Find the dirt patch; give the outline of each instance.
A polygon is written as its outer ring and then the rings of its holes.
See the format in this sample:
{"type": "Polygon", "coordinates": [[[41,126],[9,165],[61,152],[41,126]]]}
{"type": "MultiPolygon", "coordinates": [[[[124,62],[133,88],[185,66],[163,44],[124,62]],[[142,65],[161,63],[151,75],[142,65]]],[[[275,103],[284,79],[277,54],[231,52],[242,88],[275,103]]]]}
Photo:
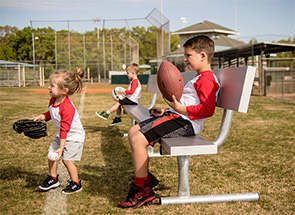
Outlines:
{"type": "MultiPolygon", "coordinates": [[[[99,93],[108,92],[112,92],[113,89],[104,88],[100,88],[98,89],[84,89],[83,88],[82,93],[99,93]]],[[[49,94],[49,90],[47,89],[31,89],[35,92],[41,94],[49,94]]]]}

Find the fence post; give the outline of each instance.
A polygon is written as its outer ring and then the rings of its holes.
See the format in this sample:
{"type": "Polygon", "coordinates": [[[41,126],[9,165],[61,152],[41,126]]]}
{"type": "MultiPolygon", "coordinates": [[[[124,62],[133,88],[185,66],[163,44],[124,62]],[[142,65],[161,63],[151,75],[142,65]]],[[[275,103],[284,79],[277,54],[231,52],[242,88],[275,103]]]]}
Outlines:
{"type": "Polygon", "coordinates": [[[42,87],[46,86],[45,85],[44,72],[44,67],[42,67],[42,84],[43,82],[42,87]]]}
{"type": "Polygon", "coordinates": [[[20,88],[21,86],[21,77],[20,64],[18,64],[18,84],[20,88]]]}
{"type": "Polygon", "coordinates": [[[282,100],[284,100],[284,71],[283,69],[282,76],[282,100]]]}
{"type": "Polygon", "coordinates": [[[39,70],[39,86],[43,87],[42,86],[42,69],[40,65],[39,70]]]}
{"type": "Polygon", "coordinates": [[[23,87],[25,87],[26,86],[25,81],[25,66],[23,65],[22,71],[23,83],[23,87]]]}

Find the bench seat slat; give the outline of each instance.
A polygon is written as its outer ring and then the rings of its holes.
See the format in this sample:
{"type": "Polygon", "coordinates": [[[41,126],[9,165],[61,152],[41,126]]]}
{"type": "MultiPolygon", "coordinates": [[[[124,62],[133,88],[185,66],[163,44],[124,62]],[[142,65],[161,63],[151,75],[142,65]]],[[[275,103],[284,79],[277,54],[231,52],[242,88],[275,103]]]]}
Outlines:
{"type": "Polygon", "coordinates": [[[186,137],[168,138],[161,138],[160,142],[162,147],[169,155],[176,156],[196,155],[213,154],[217,154],[217,146],[209,141],[206,140],[199,136],[195,135],[193,136],[186,137]]]}
{"type": "Polygon", "coordinates": [[[137,122],[140,122],[145,120],[146,119],[150,118],[150,115],[148,109],[140,105],[123,105],[124,110],[137,122]]]}

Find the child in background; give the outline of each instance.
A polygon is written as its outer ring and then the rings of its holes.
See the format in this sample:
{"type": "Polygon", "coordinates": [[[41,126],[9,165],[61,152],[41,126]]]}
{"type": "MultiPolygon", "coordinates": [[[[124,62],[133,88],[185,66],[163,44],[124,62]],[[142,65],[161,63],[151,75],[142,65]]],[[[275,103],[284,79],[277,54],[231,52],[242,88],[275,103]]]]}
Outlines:
{"type": "Polygon", "coordinates": [[[197,75],[185,85],[182,96],[179,102],[174,97],[172,102],[165,99],[166,103],[171,107],[168,109],[163,109],[155,107],[150,109],[150,114],[152,117],[130,128],[128,132],[128,136],[132,154],[135,174],[134,182],[132,183],[126,199],[118,204],[118,207],[128,209],[137,208],[155,199],[156,195],[153,191],[153,187],[158,184],[158,180],[148,171],[149,159],[146,147],[149,145],[153,146],[162,137],[167,138],[171,137],[190,136],[201,133],[205,119],[213,115],[215,108],[217,94],[220,86],[214,74],[211,70],[210,62],[212,62],[214,51],[214,43],[209,37],[201,35],[190,39],[184,45],[184,60],[189,70],[193,71],[197,71],[197,75]]]}
{"type": "Polygon", "coordinates": [[[63,194],[71,194],[82,190],[81,182],[78,178],[78,173],[74,161],[80,161],[82,155],[83,145],[85,137],[85,132],[82,125],[77,111],[69,96],[77,92],[78,94],[82,89],[82,79],[84,72],[78,67],[77,71],[73,73],[74,72],[63,70],[58,70],[50,76],[50,82],[49,91],[51,98],[49,104],[49,111],[45,113],[32,118],[33,120],[38,121],[44,120],[47,121],[51,119],[57,130],[57,133],[54,140],[52,141],[48,151],[53,151],[58,153],[58,158],[54,161],[48,160],[49,174],[45,181],[38,187],[42,190],[47,191],[60,186],[57,171],[58,160],[62,157],[63,163],[66,167],[70,176],[71,180],[65,189],[61,190],[63,194]]]}
{"type": "Polygon", "coordinates": [[[137,105],[140,99],[141,95],[141,84],[137,76],[139,72],[139,68],[137,64],[133,63],[129,65],[126,68],[127,77],[132,80],[127,90],[119,90],[115,92],[118,94],[124,93],[128,96],[122,100],[120,100],[117,102],[109,109],[107,111],[97,112],[96,113],[97,116],[105,120],[107,120],[109,116],[112,112],[116,111],[116,115],[113,121],[110,125],[111,126],[117,125],[122,123],[121,116],[122,109],[121,105],[137,105]]]}

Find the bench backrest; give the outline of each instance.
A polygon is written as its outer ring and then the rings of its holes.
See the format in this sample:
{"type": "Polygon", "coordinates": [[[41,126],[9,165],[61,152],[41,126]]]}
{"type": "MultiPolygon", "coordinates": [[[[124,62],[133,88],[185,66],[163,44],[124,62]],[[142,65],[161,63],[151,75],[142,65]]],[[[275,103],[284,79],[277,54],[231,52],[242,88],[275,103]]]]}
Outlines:
{"type": "Polygon", "coordinates": [[[150,92],[155,94],[159,94],[160,95],[161,93],[158,87],[157,80],[157,74],[152,74],[154,75],[149,75],[148,83],[147,86],[147,90],[145,91],[150,92]]]}
{"type": "Polygon", "coordinates": [[[245,113],[247,112],[250,99],[255,75],[256,67],[246,66],[248,67],[228,68],[213,70],[218,79],[221,85],[220,93],[218,97],[217,104],[216,106],[223,108],[245,113]]]}
{"type": "MultiPolygon", "coordinates": [[[[221,87],[216,106],[226,109],[232,110],[245,113],[247,112],[251,94],[255,73],[256,69],[255,67],[247,66],[248,67],[227,68],[217,69],[213,70],[221,85],[221,87]]],[[[161,94],[157,84],[157,75],[150,75],[148,80],[147,91],[156,94],[161,94]]],[[[184,85],[197,74],[194,70],[189,72],[183,72],[184,85]]]]}

